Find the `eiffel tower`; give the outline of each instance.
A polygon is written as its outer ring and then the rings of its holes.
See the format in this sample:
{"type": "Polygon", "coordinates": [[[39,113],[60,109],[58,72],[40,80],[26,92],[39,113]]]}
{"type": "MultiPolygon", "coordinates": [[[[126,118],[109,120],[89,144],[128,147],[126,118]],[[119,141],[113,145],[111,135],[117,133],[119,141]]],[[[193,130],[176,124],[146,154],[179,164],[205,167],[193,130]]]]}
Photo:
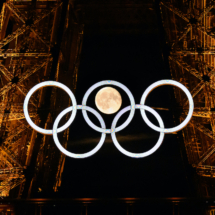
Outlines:
{"type": "MultiPolygon", "coordinates": [[[[203,1],[199,0],[181,1],[172,0],[170,1],[161,1],[160,6],[169,54],[168,58],[170,70],[173,79],[179,81],[187,87],[191,93],[194,100],[194,111],[192,120],[187,127],[183,129],[183,138],[189,163],[195,168],[198,175],[199,175],[200,189],[203,196],[214,196],[215,192],[213,185],[214,184],[215,170],[215,87],[214,83],[215,77],[215,54],[214,50],[215,46],[214,27],[213,21],[215,13],[214,1],[203,1]]],[[[188,111],[188,101],[181,91],[175,89],[175,98],[180,107],[180,114],[176,113],[175,114],[179,121],[183,121],[188,111]]]]}
{"type": "MultiPolygon", "coordinates": [[[[14,188],[14,195],[20,197],[24,189],[24,185],[28,187],[26,193],[30,194],[32,189],[37,185],[42,189],[48,189],[56,191],[61,183],[61,176],[64,166],[65,156],[58,151],[53,145],[49,137],[38,135],[26,122],[23,111],[23,101],[28,91],[36,84],[48,80],[54,80],[62,82],[75,92],[78,72],[79,58],[81,50],[83,33],[83,25],[78,23],[75,16],[71,18],[71,12],[73,9],[72,3],[57,1],[12,1],[8,0],[3,3],[0,18],[0,96],[1,100],[0,105],[0,179],[0,196],[4,197],[9,196],[9,192],[14,188]],[[42,184],[37,184],[37,178],[43,178],[42,184]],[[29,180],[29,185],[25,185],[27,176],[29,180]],[[51,171],[46,171],[51,168],[51,171]]],[[[66,96],[62,96],[62,91],[53,88],[40,90],[33,95],[28,108],[31,117],[35,124],[40,125],[46,128],[50,127],[53,119],[56,115],[58,110],[69,105],[70,101],[66,96]]],[[[66,148],[68,137],[68,130],[65,130],[61,142],[66,148]]]]}

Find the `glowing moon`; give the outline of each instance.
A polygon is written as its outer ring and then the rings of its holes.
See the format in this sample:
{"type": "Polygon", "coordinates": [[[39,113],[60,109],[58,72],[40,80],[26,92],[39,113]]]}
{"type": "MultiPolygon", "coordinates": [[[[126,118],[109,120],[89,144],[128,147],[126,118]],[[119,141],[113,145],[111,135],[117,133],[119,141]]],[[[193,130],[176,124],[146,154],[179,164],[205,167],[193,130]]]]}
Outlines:
{"type": "Polygon", "coordinates": [[[120,109],[122,103],[122,99],[120,93],[115,89],[111,87],[104,87],[96,94],[95,101],[97,108],[102,112],[106,114],[112,114],[116,112],[120,109]]]}

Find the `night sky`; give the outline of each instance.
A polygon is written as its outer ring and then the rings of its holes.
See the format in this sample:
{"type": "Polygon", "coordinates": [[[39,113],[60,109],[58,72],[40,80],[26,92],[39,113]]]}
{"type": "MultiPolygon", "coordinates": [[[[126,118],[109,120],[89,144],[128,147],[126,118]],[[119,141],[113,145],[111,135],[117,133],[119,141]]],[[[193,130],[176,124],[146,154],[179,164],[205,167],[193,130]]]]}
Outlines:
{"type": "MultiPolygon", "coordinates": [[[[176,197],[189,196],[189,186],[186,178],[185,167],[178,139],[176,134],[167,134],[160,148],[153,154],[144,158],[136,159],[128,157],[123,154],[115,147],[109,134],[107,134],[106,141],[100,150],[94,156],[84,159],[74,159],[67,157],[60,192],[64,197],[176,197]]],[[[97,82],[104,80],[115,80],[127,86],[134,96],[136,104],[140,104],[140,99],[143,93],[148,86],[156,81],[163,79],[170,79],[170,73],[165,70],[164,62],[162,56],[160,40],[159,35],[142,34],[144,35],[84,35],[83,47],[81,57],[76,94],[77,103],[82,104],[82,99],[87,89],[97,82]]],[[[121,145],[126,149],[132,152],[143,152],[150,149],[155,144],[159,137],[159,133],[153,130],[146,125],[141,116],[139,110],[136,110],[134,118],[128,126],[123,130],[118,132],[116,136],[121,145]]],[[[94,148],[100,139],[101,134],[88,126],[79,110],[77,115],[73,123],[70,128],[70,139],[68,145],[68,149],[75,153],[84,153],[94,148]]],[[[172,103],[170,102],[171,86],[163,86],[153,90],[147,98],[146,105],[153,107],[161,107],[169,109],[172,103]]],[[[166,128],[174,126],[172,112],[167,110],[157,110],[164,122],[166,128]]],[[[95,95],[101,87],[93,91],[88,100],[87,105],[99,111],[95,105],[95,95]]],[[[102,116],[108,129],[109,129],[116,114],[106,115],[99,112],[102,116]]],[[[121,109],[129,105],[129,101],[128,97],[124,91],[116,87],[122,96],[122,104],[121,109]]],[[[122,124],[128,116],[129,111],[120,118],[117,125],[122,124]]],[[[90,119],[97,125],[100,126],[98,120],[89,112],[90,119]]],[[[149,113],[146,113],[150,120],[157,125],[156,119],[149,113]]]]}

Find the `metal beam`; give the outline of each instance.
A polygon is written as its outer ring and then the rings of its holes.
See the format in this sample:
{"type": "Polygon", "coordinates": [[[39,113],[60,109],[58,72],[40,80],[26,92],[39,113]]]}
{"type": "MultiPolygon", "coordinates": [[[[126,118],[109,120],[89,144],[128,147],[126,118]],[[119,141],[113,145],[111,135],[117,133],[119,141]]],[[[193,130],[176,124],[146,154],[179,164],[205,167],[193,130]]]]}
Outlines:
{"type": "Polygon", "coordinates": [[[203,133],[212,139],[215,140],[215,136],[214,136],[212,131],[206,128],[202,125],[200,123],[194,122],[193,121],[189,123],[192,124],[195,128],[203,133]]]}
{"type": "Polygon", "coordinates": [[[51,57],[51,53],[42,52],[38,51],[36,53],[32,51],[31,51],[27,53],[22,53],[15,51],[17,50],[12,49],[11,50],[7,50],[4,52],[0,52],[0,57],[6,58],[9,57],[30,57],[34,58],[45,57],[49,58],[51,57]]]}
{"type": "Polygon", "coordinates": [[[4,141],[4,145],[9,144],[11,144],[12,139],[19,134],[30,127],[29,125],[21,124],[21,125],[11,131],[8,135],[8,136],[4,141]]]}
{"type": "Polygon", "coordinates": [[[46,64],[52,59],[45,59],[47,60],[43,60],[42,63],[38,64],[37,64],[33,67],[28,70],[19,77],[19,80],[17,84],[15,83],[10,82],[1,89],[0,90],[0,96],[4,95],[5,94],[11,89],[12,89],[12,88],[17,86],[17,87],[20,91],[21,92],[25,95],[27,95],[23,92],[24,88],[22,84],[21,86],[20,83],[21,83],[30,76],[42,68],[46,66],[46,64]]]}
{"type": "MultiPolygon", "coordinates": [[[[203,80],[198,84],[197,84],[195,88],[191,91],[191,94],[193,98],[205,87],[205,83],[203,80]]],[[[186,106],[188,103],[187,97],[186,99],[186,103],[184,100],[184,105],[182,106],[186,106]]]]}
{"type": "Polygon", "coordinates": [[[2,9],[0,15],[0,33],[1,31],[3,26],[5,14],[5,2],[2,7],[2,9]]]}
{"type": "MultiPolygon", "coordinates": [[[[16,120],[25,119],[24,113],[6,113],[6,115],[8,115],[7,120],[8,121],[12,121],[16,120]]],[[[29,116],[32,118],[34,118],[38,116],[39,115],[35,112],[36,113],[29,113],[29,116]]],[[[2,121],[5,114],[5,113],[0,113],[0,122],[2,121]]]]}
{"type": "Polygon", "coordinates": [[[15,14],[18,19],[19,19],[24,25],[27,19],[28,18],[22,16],[24,15],[18,10],[20,9],[16,8],[12,2],[8,2],[5,4],[12,13],[15,14]]]}
{"type": "Polygon", "coordinates": [[[167,2],[163,3],[165,2],[160,2],[161,6],[162,5],[171,11],[175,14],[177,15],[181,18],[188,23],[189,23],[189,19],[187,18],[186,14],[182,13],[179,9],[174,7],[174,6],[167,2]]]}
{"type": "Polygon", "coordinates": [[[176,60],[173,56],[169,56],[169,60],[173,61],[174,62],[184,69],[185,70],[196,77],[200,80],[202,81],[202,77],[200,73],[194,68],[193,68],[190,66],[185,62],[181,60],[177,59],[176,60]]]}
{"type": "Polygon", "coordinates": [[[209,13],[212,8],[214,8],[214,0],[209,3],[211,4],[207,9],[206,7],[206,11],[205,9],[201,14],[198,19],[198,22],[205,16],[209,13]]]}

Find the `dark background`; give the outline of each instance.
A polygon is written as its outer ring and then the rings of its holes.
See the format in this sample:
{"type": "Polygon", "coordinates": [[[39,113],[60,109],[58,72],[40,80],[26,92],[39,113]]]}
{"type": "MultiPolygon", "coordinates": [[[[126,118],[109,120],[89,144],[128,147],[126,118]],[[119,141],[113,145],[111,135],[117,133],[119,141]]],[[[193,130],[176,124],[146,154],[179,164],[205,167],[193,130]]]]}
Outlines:
{"type": "MultiPolygon", "coordinates": [[[[92,157],[84,159],[74,159],[67,157],[60,191],[61,195],[68,197],[170,197],[189,196],[190,192],[189,183],[186,177],[186,158],[183,162],[182,151],[176,134],[167,134],[160,148],[153,154],[147,157],[139,159],[130,158],[119,152],[112,142],[109,133],[105,142],[101,149],[92,157]]],[[[81,105],[83,96],[90,86],[98,82],[104,80],[114,80],[123,84],[129,88],[135,99],[136,104],[140,104],[140,99],[143,93],[148,86],[156,81],[163,79],[171,79],[170,74],[165,66],[161,51],[162,44],[159,34],[125,35],[84,35],[83,47],[81,57],[76,95],[77,102],[81,105]]],[[[130,124],[116,135],[121,145],[126,149],[132,152],[142,152],[148,150],[155,144],[158,139],[159,133],[153,130],[146,125],[141,116],[139,110],[136,110],[135,116],[130,124]]],[[[67,149],[77,153],[83,153],[88,151],[95,147],[99,140],[101,134],[90,128],[85,121],[80,110],[79,110],[75,120],[70,128],[70,140],[67,149]]],[[[171,91],[174,88],[170,86],[162,86],[152,91],[147,99],[146,104],[151,107],[161,107],[171,109],[173,103],[170,99],[171,91]]],[[[172,112],[167,110],[157,110],[164,122],[166,128],[174,126],[172,112]]],[[[100,88],[97,88],[90,96],[87,105],[97,110],[94,100],[96,94],[100,88]]],[[[121,94],[123,102],[120,110],[129,105],[129,100],[126,94],[122,90],[117,88],[121,94]]],[[[115,115],[105,115],[100,112],[105,121],[107,128],[110,128],[113,119],[115,115]]],[[[124,122],[129,113],[129,111],[119,119],[118,125],[124,122]]],[[[151,114],[147,113],[151,120],[157,125],[156,119],[151,114]]],[[[99,126],[97,120],[89,113],[90,118],[99,126]]]]}

